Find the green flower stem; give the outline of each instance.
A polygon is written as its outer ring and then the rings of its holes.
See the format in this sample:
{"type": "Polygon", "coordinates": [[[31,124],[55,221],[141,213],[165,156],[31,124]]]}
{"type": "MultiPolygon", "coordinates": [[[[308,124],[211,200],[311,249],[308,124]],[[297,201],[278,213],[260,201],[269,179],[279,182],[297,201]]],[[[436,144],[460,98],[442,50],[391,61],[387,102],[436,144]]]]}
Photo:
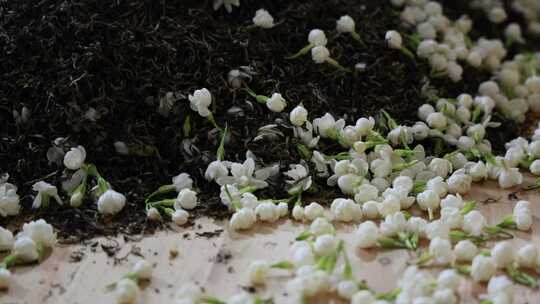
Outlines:
{"type": "Polygon", "coordinates": [[[242,207],[240,203],[241,202],[239,202],[233,198],[228,189],[228,185],[225,185],[225,191],[231,203],[231,205],[233,208],[233,209],[237,211],[241,209],[242,207]]]}
{"type": "Polygon", "coordinates": [[[201,298],[199,303],[202,304],[226,304],[226,302],[220,300],[214,297],[204,296],[206,297],[201,298]]]}
{"type": "Polygon", "coordinates": [[[360,34],[355,30],[354,30],[350,33],[352,37],[352,38],[358,42],[364,47],[366,47],[366,45],[361,38],[360,34]]]}
{"type": "Polygon", "coordinates": [[[467,201],[461,209],[460,212],[461,215],[465,215],[471,211],[476,207],[476,202],[474,201],[469,201],[468,203],[467,201]]]}
{"type": "Polygon", "coordinates": [[[345,68],[338,63],[337,61],[330,57],[326,59],[326,62],[337,69],[344,72],[350,73],[352,71],[349,69],[345,68]]]}
{"type": "Polygon", "coordinates": [[[294,239],[297,241],[301,241],[306,240],[313,236],[313,234],[309,231],[305,231],[303,232],[294,239]]]}
{"type": "Polygon", "coordinates": [[[259,95],[254,92],[254,91],[249,88],[245,88],[246,92],[252,97],[256,99],[257,102],[262,104],[266,104],[269,98],[269,97],[263,95],[259,95]]]}
{"type": "Polygon", "coordinates": [[[155,196],[163,194],[170,193],[174,191],[176,191],[176,189],[174,185],[170,184],[171,185],[164,185],[160,187],[152,193],[146,198],[145,202],[147,205],[151,198],[152,198],[155,196]]]}
{"type": "Polygon", "coordinates": [[[221,133],[222,133],[221,136],[220,144],[217,150],[216,156],[217,160],[221,161],[224,160],[225,155],[225,151],[224,147],[226,138],[228,131],[228,126],[226,123],[225,128],[221,133]]]}
{"type": "Polygon", "coordinates": [[[151,207],[171,207],[175,205],[176,199],[165,199],[160,201],[149,203],[148,205],[151,207]]]}
{"type": "Polygon", "coordinates": [[[216,122],[214,117],[212,113],[210,111],[210,113],[207,117],[207,118],[211,123],[214,127],[220,131],[224,131],[223,130],[216,122]]]}
{"type": "Polygon", "coordinates": [[[407,169],[417,164],[418,162],[418,160],[415,160],[410,162],[393,165],[392,169],[394,170],[392,171],[403,171],[401,170],[407,169]]]}
{"type": "Polygon", "coordinates": [[[15,254],[11,254],[7,256],[6,256],[0,264],[0,268],[3,268],[8,269],[13,266],[17,263],[17,255],[15,254]]]}
{"type": "Polygon", "coordinates": [[[306,160],[310,160],[312,157],[312,151],[306,146],[302,144],[297,144],[296,147],[299,154],[300,154],[302,158],[306,160]]]}
{"type": "Polygon", "coordinates": [[[397,288],[387,293],[382,293],[377,295],[376,298],[380,300],[390,301],[393,302],[401,292],[401,288],[397,288]]]}
{"type": "Polygon", "coordinates": [[[308,45],[304,47],[299,51],[295,54],[289,57],[286,57],[286,59],[295,59],[308,53],[315,45],[311,44],[308,44],[308,45]]]}
{"type": "Polygon", "coordinates": [[[288,261],[282,261],[280,262],[275,263],[269,266],[272,268],[279,269],[284,269],[289,270],[294,269],[294,264],[288,261]]]}
{"type": "Polygon", "coordinates": [[[537,279],[530,275],[526,273],[521,271],[516,267],[512,265],[507,267],[506,272],[511,279],[517,283],[527,286],[531,288],[538,288],[538,283],[537,279]]]}
{"type": "Polygon", "coordinates": [[[408,57],[412,60],[414,61],[415,60],[415,56],[410,50],[405,47],[401,47],[399,50],[401,51],[401,53],[408,57]]]}

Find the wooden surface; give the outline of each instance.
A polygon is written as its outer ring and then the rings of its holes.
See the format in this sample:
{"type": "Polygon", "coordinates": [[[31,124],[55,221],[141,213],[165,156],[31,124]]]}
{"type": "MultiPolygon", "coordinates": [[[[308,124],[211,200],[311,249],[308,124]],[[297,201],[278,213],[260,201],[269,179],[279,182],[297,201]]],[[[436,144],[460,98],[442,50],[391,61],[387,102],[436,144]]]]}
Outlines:
{"type": "MultiPolygon", "coordinates": [[[[15,267],[13,274],[12,286],[8,292],[0,295],[0,303],[6,304],[39,303],[71,304],[80,303],[114,303],[113,295],[105,286],[121,277],[139,257],[130,253],[140,249],[140,253],[155,266],[152,282],[143,287],[139,303],[173,303],[173,295],[177,288],[188,282],[194,282],[204,287],[212,295],[225,299],[249,285],[246,270],[252,259],[267,259],[273,261],[287,259],[290,255],[289,247],[295,236],[305,229],[304,225],[285,220],[272,225],[261,224],[249,232],[239,233],[229,231],[225,223],[201,218],[193,228],[175,228],[176,231],[162,231],[138,241],[125,243],[121,237],[116,239],[98,239],[86,246],[57,246],[41,265],[15,267]],[[100,247],[117,243],[123,248],[114,255],[121,260],[116,264],[100,247]],[[196,233],[213,232],[217,229],[223,229],[222,234],[209,238],[197,236],[196,233]],[[82,252],[82,261],[72,262],[72,256],[82,252]],[[170,252],[177,250],[179,255],[171,260],[170,252]]],[[[356,276],[366,280],[370,286],[379,292],[389,291],[395,287],[396,282],[413,253],[402,250],[357,250],[353,244],[353,232],[358,224],[339,224],[339,235],[345,238],[356,276]]],[[[516,200],[508,197],[515,189],[502,191],[496,188],[494,182],[485,182],[474,186],[467,198],[476,200],[490,224],[494,224],[511,212],[516,200]]],[[[540,247],[540,191],[516,192],[517,198],[531,200],[534,217],[532,233],[515,233],[516,237],[512,242],[518,245],[530,240],[540,247]]],[[[259,294],[273,296],[275,303],[290,303],[284,295],[284,273],[278,273],[259,294]]],[[[478,295],[485,291],[483,285],[473,284],[468,279],[466,284],[462,284],[460,293],[462,303],[477,303],[478,295]]],[[[516,287],[517,295],[515,303],[540,303],[540,292],[523,287],[516,287]]],[[[324,303],[339,303],[332,300],[325,300],[324,303]]]]}

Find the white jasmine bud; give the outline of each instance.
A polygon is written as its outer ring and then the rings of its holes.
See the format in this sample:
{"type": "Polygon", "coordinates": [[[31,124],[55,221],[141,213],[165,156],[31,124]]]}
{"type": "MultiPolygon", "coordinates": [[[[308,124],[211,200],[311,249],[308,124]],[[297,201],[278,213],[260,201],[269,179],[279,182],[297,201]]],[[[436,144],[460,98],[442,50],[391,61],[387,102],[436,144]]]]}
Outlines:
{"type": "Polygon", "coordinates": [[[283,202],[282,202],[278,204],[277,207],[279,215],[279,217],[284,217],[288,214],[289,210],[289,207],[287,203],[283,202]]]}
{"type": "MultiPolygon", "coordinates": [[[[228,174],[228,170],[224,163],[221,161],[217,160],[212,162],[208,165],[208,166],[205,173],[205,179],[209,181],[217,180],[218,178],[227,176],[228,174]]],[[[191,186],[187,187],[191,189],[191,186]]]]}
{"type": "Polygon", "coordinates": [[[13,235],[11,231],[0,226],[0,252],[7,251],[11,250],[13,246],[14,240],[13,235]]]}
{"type": "Polygon", "coordinates": [[[426,120],[427,124],[432,128],[440,130],[442,130],[446,127],[447,123],[447,119],[445,115],[442,113],[438,112],[434,112],[434,113],[429,114],[426,120]]]}
{"type": "Polygon", "coordinates": [[[380,225],[380,230],[383,235],[388,236],[393,236],[407,229],[407,222],[402,212],[398,212],[386,216],[384,220],[380,225]]]}
{"type": "Polygon", "coordinates": [[[435,110],[433,106],[429,104],[422,104],[418,109],[418,116],[421,120],[426,121],[429,115],[435,112],[435,110]]]}
{"type": "Polygon", "coordinates": [[[456,296],[453,290],[449,289],[438,289],[434,292],[433,297],[433,303],[440,304],[454,304],[458,303],[457,297],[456,296]]]}
{"type": "Polygon", "coordinates": [[[152,276],[153,271],[153,267],[152,266],[148,261],[144,260],[140,260],[135,263],[133,267],[132,272],[136,274],[137,278],[143,280],[150,280],[152,276]]]}
{"type": "Polygon", "coordinates": [[[507,19],[507,15],[505,10],[501,7],[494,7],[489,11],[488,16],[489,20],[494,23],[498,24],[503,22],[507,19]]]}
{"type": "Polygon", "coordinates": [[[519,168],[505,168],[500,171],[498,178],[499,186],[504,189],[513,187],[521,184],[523,180],[522,174],[519,172],[519,168]]]}
{"type": "Polygon", "coordinates": [[[231,228],[235,230],[242,230],[251,228],[255,223],[257,219],[255,212],[251,209],[247,208],[243,208],[232,215],[230,222],[231,228]]]}
{"type": "Polygon", "coordinates": [[[286,102],[282,95],[278,93],[273,93],[271,97],[267,100],[266,104],[267,108],[274,112],[278,113],[283,111],[286,106],[286,102]]]}
{"type": "Polygon", "coordinates": [[[383,217],[394,214],[400,211],[401,209],[401,205],[400,198],[397,197],[393,195],[387,195],[382,202],[378,204],[378,213],[383,217]]]}
{"type": "Polygon", "coordinates": [[[249,266],[249,270],[248,268],[250,282],[255,285],[264,285],[266,282],[267,277],[270,269],[270,265],[266,261],[262,261],[258,260],[259,261],[253,261],[249,266]]]}
{"type": "Polygon", "coordinates": [[[514,293],[514,285],[506,276],[502,275],[500,276],[495,276],[490,279],[487,288],[488,298],[494,303],[513,303],[514,293]]]}
{"type": "Polygon", "coordinates": [[[360,204],[372,200],[374,200],[378,197],[379,191],[376,187],[370,184],[362,184],[356,189],[355,190],[356,194],[355,195],[355,201],[360,204]]]}
{"type": "Polygon", "coordinates": [[[439,176],[444,178],[445,177],[452,171],[452,166],[451,162],[445,159],[441,158],[433,158],[429,164],[428,168],[432,171],[439,176]]]}
{"type": "Polygon", "coordinates": [[[455,193],[464,194],[470,191],[472,181],[472,177],[470,175],[462,173],[454,173],[449,177],[447,181],[448,189],[451,193],[455,193]]]}
{"type": "Polygon", "coordinates": [[[402,45],[402,38],[399,32],[392,30],[391,31],[387,31],[385,35],[385,39],[389,47],[395,49],[401,49],[402,45]]]}
{"type": "Polygon", "coordinates": [[[176,191],[179,192],[184,189],[191,189],[193,186],[193,181],[187,173],[181,173],[178,175],[173,177],[172,179],[172,183],[175,188],[176,191]]]}
{"type": "Polygon", "coordinates": [[[208,108],[212,102],[212,98],[211,94],[209,90],[205,88],[202,89],[195,90],[193,94],[188,96],[192,110],[197,111],[199,115],[203,117],[207,117],[212,114],[208,108]]]}
{"type": "Polygon", "coordinates": [[[330,254],[335,251],[338,245],[338,241],[336,237],[332,235],[328,234],[325,234],[318,237],[313,245],[314,252],[319,256],[325,256],[330,254]]]}
{"type": "Polygon", "coordinates": [[[472,210],[464,216],[463,221],[463,230],[468,233],[474,236],[478,236],[482,234],[484,228],[487,224],[487,222],[485,218],[480,212],[476,210],[472,210]]]}
{"type": "Polygon", "coordinates": [[[278,210],[276,205],[274,203],[270,202],[264,202],[260,204],[255,208],[255,212],[258,217],[261,221],[274,222],[278,220],[280,216],[279,210],[278,210]]]}
{"type": "Polygon", "coordinates": [[[57,187],[43,181],[39,181],[32,186],[32,190],[36,191],[38,192],[32,204],[32,208],[36,209],[41,207],[43,203],[47,203],[52,196],[58,204],[62,205],[63,203],[58,194],[57,187]]]}
{"type": "Polygon", "coordinates": [[[361,223],[358,228],[356,234],[356,241],[357,245],[361,248],[370,248],[376,246],[380,234],[378,226],[374,222],[370,221],[366,221],[361,223]]]}
{"type": "Polygon", "coordinates": [[[455,245],[454,250],[454,254],[457,262],[458,261],[466,261],[464,262],[472,261],[477,254],[478,253],[478,249],[476,245],[472,242],[469,240],[461,240],[455,245]]]}
{"type": "Polygon", "coordinates": [[[453,269],[445,269],[439,273],[439,275],[437,279],[437,288],[440,289],[448,289],[453,291],[457,291],[459,287],[461,280],[461,276],[453,269]]]}
{"type": "Polygon", "coordinates": [[[116,287],[115,291],[116,297],[116,303],[121,304],[130,304],[135,303],[138,301],[140,290],[137,284],[133,280],[125,278],[126,279],[122,279],[116,283],[116,287]]]}
{"type": "Polygon", "coordinates": [[[324,215],[324,209],[320,204],[313,202],[304,208],[304,216],[307,220],[312,221],[319,217],[325,216],[324,215]]]}
{"type": "Polygon", "coordinates": [[[255,15],[252,20],[255,26],[256,26],[267,29],[274,27],[274,19],[268,11],[264,9],[260,9],[258,10],[257,10],[255,15]]]}
{"type": "Polygon", "coordinates": [[[456,111],[456,116],[459,120],[461,123],[469,122],[471,118],[471,114],[470,110],[462,106],[460,106],[456,111]]]}
{"type": "Polygon", "coordinates": [[[434,220],[436,221],[431,222],[427,225],[425,229],[426,237],[431,240],[437,237],[444,239],[448,239],[449,237],[450,229],[448,225],[444,222],[439,220],[434,220]]]}
{"type": "Polygon", "coordinates": [[[526,244],[519,249],[516,256],[518,264],[523,267],[528,268],[535,268],[538,263],[538,257],[539,257],[537,248],[531,243],[527,244],[526,244]]]}
{"type": "Polygon", "coordinates": [[[436,237],[431,240],[429,247],[429,253],[434,259],[435,263],[444,265],[450,263],[453,259],[452,250],[452,246],[449,240],[440,238],[436,237]]]}
{"type": "Polygon", "coordinates": [[[422,122],[417,122],[411,127],[411,131],[413,135],[414,139],[418,141],[426,139],[429,135],[430,128],[424,123],[422,122]]]}
{"type": "Polygon", "coordinates": [[[316,29],[312,30],[311,30],[308,36],[308,40],[311,45],[316,46],[325,46],[327,43],[327,39],[325,34],[322,30],[316,29]]]}
{"type": "Polygon", "coordinates": [[[412,216],[407,222],[407,231],[411,233],[415,233],[419,235],[419,236],[423,236],[425,235],[425,231],[427,224],[427,220],[424,219],[420,217],[418,217],[412,216]]]}
{"type": "Polygon", "coordinates": [[[446,67],[446,68],[448,75],[453,82],[458,82],[462,80],[463,71],[463,67],[454,61],[449,61],[446,67]]]}
{"type": "Polygon", "coordinates": [[[346,15],[342,16],[337,20],[336,25],[336,30],[341,33],[351,33],[355,32],[355,22],[353,18],[352,19],[349,15],[346,15]]]}
{"type": "Polygon", "coordinates": [[[114,190],[110,189],[102,194],[99,198],[97,203],[98,207],[98,211],[103,214],[113,215],[119,212],[125,207],[126,197],[122,194],[114,190]]]}
{"type": "Polygon", "coordinates": [[[185,225],[188,221],[189,217],[189,213],[186,211],[182,209],[178,209],[174,211],[171,216],[172,220],[176,225],[180,226],[185,225]]]}
{"type": "MultiPolygon", "coordinates": [[[[351,300],[351,304],[365,304],[376,303],[376,299],[372,292],[368,290],[361,290],[354,294],[351,300]]],[[[393,2],[397,0],[392,0],[393,2]]]]}
{"type": "Polygon", "coordinates": [[[8,269],[4,268],[0,268],[0,290],[7,290],[9,287],[11,279],[11,273],[8,269]]]}
{"type": "Polygon", "coordinates": [[[303,207],[299,205],[295,205],[293,208],[292,213],[293,218],[298,221],[302,221],[304,218],[305,212],[303,207]]]}
{"type": "Polygon", "coordinates": [[[327,220],[323,218],[319,217],[312,222],[310,226],[310,232],[315,235],[317,236],[325,234],[333,234],[334,232],[334,228],[332,224],[327,220]]]}
{"type": "Polygon", "coordinates": [[[335,219],[339,221],[347,222],[357,220],[362,217],[361,210],[361,206],[357,204],[351,199],[344,199],[338,198],[333,201],[330,209],[335,219]]]}
{"type": "Polygon", "coordinates": [[[84,147],[79,145],[79,146],[72,148],[64,155],[64,159],[63,162],[65,167],[71,170],[77,170],[81,168],[86,158],[86,151],[84,147]]]}
{"type": "Polygon", "coordinates": [[[40,255],[39,254],[37,245],[35,241],[31,238],[27,236],[21,236],[23,237],[18,237],[14,243],[12,252],[16,256],[18,260],[29,263],[32,262],[37,261],[40,255]]]}
{"type": "Polygon", "coordinates": [[[24,224],[22,230],[17,237],[19,238],[24,236],[31,238],[35,243],[40,245],[44,247],[53,247],[56,243],[57,239],[56,234],[53,227],[44,220],[40,219],[38,220],[29,222],[24,224]]]}
{"type": "Polygon", "coordinates": [[[461,214],[460,209],[455,208],[451,207],[446,207],[441,209],[440,214],[441,212],[441,220],[447,223],[450,228],[453,229],[458,229],[462,227],[463,221],[463,217],[461,214]]]}
{"type": "Polygon", "coordinates": [[[471,268],[471,275],[474,281],[480,282],[484,281],[488,281],[496,272],[497,267],[495,263],[491,257],[481,255],[477,255],[473,260],[471,268]]]}
{"type": "Polygon", "coordinates": [[[292,124],[299,127],[303,125],[307,120],[308,113],[306,109],[300,104],[291,111],[290,116],[290,120],[292,124]]]}
{"type": "Polygon", "coordinates": [[[510,243],[506,241],[498,243],[492,248],[491,253],[492,258],[495,263],[499,268],[503,268],[514,262],[514,250],[510,243]]]}
{"type": "Polygon", "coordinates": [[[436,191],[430,190],[426,190],[418,194],[417,198],[417,202],[421,209],[424,210],[437,210],[440,205],[440,200],[439,196],[436,191]]]}
{"type": "Polygon", "coordinates": [[[343,280],[345,281],[340,281],[337,286],[337,292],[339,297],[350,300],[358,291],[358,289],[359,289],[355,281],[350,280],[343,280]]]}
{"type": "Polygon", "coordinates": [[[379,203],[375,201],[367,201],[369,202],[365,202],[362,206],[362,213],[366,218],[371,219],[375,219],[379,217],[378,206],[379,203]]]}
{"type": "Polygon", "coordinates": [[[305,245],[299,247],[294,250],[294,254],[293,255],[292,260],[294,264],[297,268],[308,265],[313,265],[315,260],[315,257],[312,249],[310,245],[306,244],[303,244],[305,245]]]}
{"type": "Polygon", "coordinates": [[[174,208],[177,209],[183,209],[190,210],[195,208],[198,204],[197,194],[195,191],[188,189],[182,189],[179,193],[174,204],[174,208]]]}
{"type": "Polygon", "coordinates": [[[320,64],[327,62],[330,57],[330,53],[328,49],[324,46],[320,45],[322,46],[317,46],[311,49],[312,58],[315,63],[320,64]]]}

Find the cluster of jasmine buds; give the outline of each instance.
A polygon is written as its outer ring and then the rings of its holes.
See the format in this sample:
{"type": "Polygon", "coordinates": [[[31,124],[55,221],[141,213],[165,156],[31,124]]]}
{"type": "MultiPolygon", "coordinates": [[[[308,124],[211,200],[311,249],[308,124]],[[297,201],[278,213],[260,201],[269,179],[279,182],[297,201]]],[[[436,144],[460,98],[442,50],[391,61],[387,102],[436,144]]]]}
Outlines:
{"type": "Polygon", "coordinates": [[[259,200],[252,192],[257,189],[253,187],[246,187],[239,189],[232,185],[223,185],[221,188],[221,193],[220,195],[222,203],[229,207],[230,209],[235,211],[230,220],[230,225],[233,230],[245,230],[250,228],[258,221],[273,223],[288,214],[288,207],[287,200],[274,200],[270,199],[266,200],[259,200]]]}
{"type": "Polygon", "coordinates": [[[52,248],[56,243],[56,234],[52,226],[42,219],[29,222],[24,224],[21,231],[14,238],[12,232],[0,226],[0,252],[5,251],[10,251],[9,255],[5,256],[0,264],[0,289],[6,289],[9,287],[11,276],[9,269],[18,264],[27,264],[41,261],[46,250],[52,248]]]}
{"type": "Polygon", "coordinates": [[[182,173],[172,178],[172,184],[165,185],[160,187],[147,198],[145,203],[146,207],[145,207],[148,219],[158,221],[162,219],[162,215],[165,215],[171,218],[174,223],[180,226],[186,224],[189,218],[189,214],[187,210],[191,210],[197,207],[198,203],[197,192],[193,190],[193,181],[187,173],[182,173]],[[177,192],[177,198],[168,199],[154,200],[156,197],[160,197],[173,192],[177,192]]]}
{"type": "Polygon", "coordinates": [[[470,6],[473,8],[482,10],[486,15],[491,22],[497,24],[503,23],[507,18],[507,13],[501,0],[475,0],[470,2],[470,6]]]}
{"type": "MultiPolygon", "coordinates": [[[[83,146],[78,146],[73,148],[65,154],[63,162],[66,168],[70,170],[76,170],[72,175],[71,180],[67,181],[65,187],[70,197],[70,205],[73,207],[79,207],[82,203],[86,194],[89,181],[89,178],[95,178],[96,184],[91,190],[92,195],[97,199],[96,204],[100,213],[109,215],[113,215],[121,211],[125,205],[126,199],[124,195],[112,189],[111,184],[101,176],[95,165],[86,163],[86,151],[83,146]]],[[[54,196],[55,189],[49,185],[39,183],[34,186],[34,190],[39,192],[39,188],[50,192],[49,196],[54,196]]],[[[38,193],[37,202],[40,202],[38,197],[44,197],[38,193]]]]}
{"type": "Polygon", "coordinates": [[[297,58],[306,54],[311,51],[312,60],[317,64],[321,64],[326,63],[330,65],[339,70],[348,72],[349,70],[340,65],[337,61],[330,56],[330,52],[326,46],[328,42],[327,38],[323,30],[315,29],[311,30],[308,36],[308,40],[309,44],[300,50],[299,52],[292,56],[288,57],[288,59],[292,59],[297,58]]]}
{"type": "Polygon", "coordinates": [[[535,35],[540,35],[540,5],[537,1],[533,0],[516,0],[511,3],[513,9],[518,12],[522,14],[526,21],[529,32],[535,35]]]}
{"type": "Polygon", "coordinates": [[[455,270],[451,269],[446,269],[440,272],[436,278],[429,273],[420,271],[418,267],[414,266],[410,266],[405,270],[398,283],[398,288],[400,291],[395,300],[398,303],[444,303],[453,304],[460,303],[457,294],[462,280],[461,276],[457,274],[455,270]]]}
{"type": "Polygon", "coordinates": [[[152,276],[153,268],[151,264],[145,260],[138,260],[133,266],[132,271],[124,275],[119,281],[108,286],[110,288],[114,288],[116,300],[116,303],[121,304],[130,304],[137,303],[140,293],[139,283],[142,281],[146,281],[150,280],[152,276]]]}
{"type": "MultiPolygon", "coordinates": [[[[456,20],[452,20],[445,16],[441,4],[434,1],[395,1],[394,6],[403,6],[400,17],[404,25],[415,28],[415,33],[409,37],[415,47],[418,56],[427,60],[432,68],[432,77],[440,77],[445,75],[455,82],[462,80],[463,68],[459,62],[465,62],[474,67],[485,67],[493,71],[499,67],[507,52],[501,40],[488,40],[482,37],[474,43],[468,35],[472,28],[472,21],[465,15],[456,20]]],[[[515,25],[508,30],[510,36],[517,37],[515,25]]]]}
{"type": "Polygon", "coordinates": [[[275,26],[274,22],[274,18],[272,16],[267,10],[263,9],[260,9],[256,11],[255,15],[252,20],[255,26],[260,27],[265,29],[269,29],[275,26]]]}
{"type": "Polygon", "coordinates": [[[0,178],[0,216],[5,217],[18,215],[21,207],[20,204],[20,198],[17,192],[17,186],[7,182],[9,177],[6,173],[5,177],[0,178]]]}
{"type": "Polygon", "coordinates": [[[308,44],[299,51],[294,55],[288,58],[288,59],[292,59],[300,57],[305,55],[311,50],[315,47],[319,46],[323,46],[324,47],[327,45],[328,41],[326,35],[322,30],[318,29],[314,29],[312,30],[311,30],[308,36],[308,44]]]}
{"type": "Polygon", "coordinates": [[[272,111],[272,112],[279,113],[283,111],[287,105],[287,101],[283,98],[281,94],[277,93],[273,93],[271,97],[268,97],[263,95],[259,95],[252,91],[251,89],[247,88],[246,90],[250,96],[251,96],[256,99],[257,102],[266,105],[268,109],[272,111]]]}

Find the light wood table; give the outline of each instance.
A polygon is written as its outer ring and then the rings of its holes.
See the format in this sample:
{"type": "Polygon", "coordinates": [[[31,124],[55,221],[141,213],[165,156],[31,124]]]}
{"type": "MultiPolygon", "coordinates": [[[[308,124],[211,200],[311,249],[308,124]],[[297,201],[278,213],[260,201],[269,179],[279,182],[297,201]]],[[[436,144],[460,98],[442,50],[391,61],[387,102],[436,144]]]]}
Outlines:
{"type": "MultiPolygon", "coordinates": [[[[6,304],[39,303],[69,304],[98,303],[114,303],[113,293],[105,287],[121,277],[139,257],[133,253],[139,252],[149,261],[155,265],[153,280],[143,287],[139,303],[174,303],[173,296],[178,288],[189,281],[203,286],[209,294],[225,299],[249,285],[246,271],[251,260],[258,259],[277,261],[287,259],[290,255],[289,246],[297,235],[305,229],[304,225],[286,219],[272,225],[261,224],[249,232],[239,233],[229,231],[225,222],[216,222],[210,219],[199,219],[192,228],[177,228],[173,231],[161,231],[134,242],[124,242],[121,236],[115,239],[96,238],[93,245],[57,246],[41,265],[19,266],[14,269],[12,285],[9,291],[0,295],[0,303],[6,304]],[[121,260],[117,263],[102,250],[101,245],[110,245],[117,242],[122,248],[114,255],[121,260]],[[213,232],[218,229],[224,229],[221,234],[208,238],[195,235],[204,232],[213,232]],[[73,256],[82,252],[82,259],[78,262],[71,261],[73,256]],[[171,258],[171,251],[178,251],[176,258],[171,258]]],[[[356,224],[339,224],[339,235],[346,240],[347,248],[356,276],[366,280],[371,287],[379,292],[391,291],[413,254],[403,250],[390,250],[368,251],[355,249],[353,240],[356,224]]],[[[494,224],[511,212],[516,200],[508,197],[515,189],[502,191],[492,182],[475,184],[467,198],[476,200],[490,224],[494,224]]],[[[535,219],[531,233],[516,233],[512,243],[518,246],[526,241],[531,241],[540,246],[540,190],[527,192],[517,192],[517,198],[531,201],[535,219]]],[[[259,294],[273,297],[276,303],[290,303],[289,297],[284,296],[284,285],[286,272],[270,280],[266,288],[258,290],[259,294]]],[[[485,292],[485,287],[467,280],[460,288],[461,303],[477,303],[477,296],[485,292]]],[[[515,303],[540,303],[540,291],[522,287],[516,287],[517,294],[515,303]]],[[[326,299],[323,303],[341,303],[336,300],[326,299]]],[[[533,177],[527,177],[529,183],[533,177]]]]}

